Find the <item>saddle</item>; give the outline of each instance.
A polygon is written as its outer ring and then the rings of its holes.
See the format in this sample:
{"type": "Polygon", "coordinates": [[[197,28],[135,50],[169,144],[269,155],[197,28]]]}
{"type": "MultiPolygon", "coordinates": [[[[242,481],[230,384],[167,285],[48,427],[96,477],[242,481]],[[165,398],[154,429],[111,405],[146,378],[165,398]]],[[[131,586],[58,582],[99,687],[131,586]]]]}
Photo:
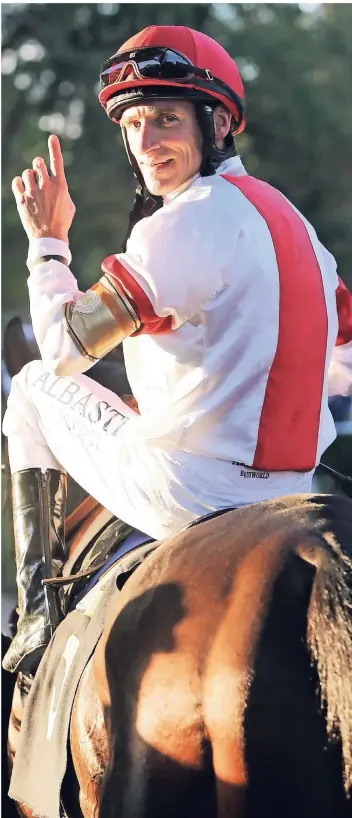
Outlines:
{"type": "MultiPolygon", "coordinates": [[[[65,616],[98,581],[100,577],[108,568],[127,554],[133,551],[143,544],[152,543],[152,539],[142,532],[135,529],[102,508],[96,520],[89,526],[78,554],[73,561],[69,561],[64,569],[63,576],[44,580],[44,584],[53,586],[58,589],[63,615],[65,616]]],[[[117,587],[121,590],[132,570],[121,573],[117,587]]]]}
{"type": "MultiPolygon", "coordinates": [[[[101,507],[91,535],[89,528],[86,534],[86,541],[75,559],[65,567],[63,577],[46,579],[43,583],[58,588],[63,613],[64,617],[96,583],[105,571],[124,556],[140,549],[140,546],[157,542],[146,534],[132,527],[101,507]]],[[[120,591],[128,578],[143,560],[144,550],[141,548],[141,559],[133,560],[132,564],[126,561],[128,568],[120,573],[117,580],[117,586],[120,591]]],[[[235,509],[237,507],[228,507],[207,514],[189,523],[183,530],[186,530],[235,509]]]]}

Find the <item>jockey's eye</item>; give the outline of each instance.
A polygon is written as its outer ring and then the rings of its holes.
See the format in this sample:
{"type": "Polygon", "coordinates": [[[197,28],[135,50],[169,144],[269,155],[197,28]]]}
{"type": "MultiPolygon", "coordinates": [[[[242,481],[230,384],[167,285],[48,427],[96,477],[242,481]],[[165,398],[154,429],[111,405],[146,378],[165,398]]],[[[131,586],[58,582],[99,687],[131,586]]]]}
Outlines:
{"type": "MultiPolygon", "coordinates": [[[[175,123],[179,121],[179,117],[174,114],[166,112],[162,112],[151,119],[151,123],[156,127],[165,127],[171,126],[175,123]]],[[[141,128],[142,124],[142,120],[138,119],[128,119],[124,125],[126,129],[134,130],[138,132],[141,128]]]]}
{"type": "Polygon", "coordinates": [[[164,124],[168,125],[178,121],[178,117],[176,115],[169,113],[164,113],[166,114],[162,114],[160,118],[163,123],[164,124]]]}

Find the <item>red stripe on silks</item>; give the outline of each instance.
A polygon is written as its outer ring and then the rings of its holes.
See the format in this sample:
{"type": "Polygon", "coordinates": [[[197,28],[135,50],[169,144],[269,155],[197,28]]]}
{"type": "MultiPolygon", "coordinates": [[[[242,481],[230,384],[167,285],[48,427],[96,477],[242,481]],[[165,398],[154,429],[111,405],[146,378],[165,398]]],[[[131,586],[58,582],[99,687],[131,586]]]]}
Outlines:
{"type": "Polygon", "coordinates": [[[338,335],[336,341],[336,346],[342,345],[352,341],[352,296],[349,291],[340,278],[339,279],[339,284],[336,293],[336,298],[339,324],[338,327],[338,335]]]}
{"type": "MultiPolygon", "coordinates": [[[[327,344],[328,320],[321,271],[307,231],[302,220],[282,195],[268,184],[249,176],[237,177],[223,176],[226,180],[234,184],[253,205],[264,219],[270,232],[277,259],[280,286],[278,343],[268,379],[261,413],[256,450],[253,465],[257,469],[280,471],[284,470],[307,471],[315,467],[327,344]]],[[[258,354],[260,354],[260,338],[258,338],[258,354]]]]}
{"type": "Polygon", "coordinates": [[[104,260],[101,266],[102,271],[108,274],[114,281],[116,285],[128,298],[133,308],[141,321],[141,325],[140,329],[130,335],[132,337],[142,334],[162,334],[172,331],[172,316],[161,317],[156,314],[151,303],[143,290],[134,278],[118,260],[115,255],[111,255],[104,260]]]}

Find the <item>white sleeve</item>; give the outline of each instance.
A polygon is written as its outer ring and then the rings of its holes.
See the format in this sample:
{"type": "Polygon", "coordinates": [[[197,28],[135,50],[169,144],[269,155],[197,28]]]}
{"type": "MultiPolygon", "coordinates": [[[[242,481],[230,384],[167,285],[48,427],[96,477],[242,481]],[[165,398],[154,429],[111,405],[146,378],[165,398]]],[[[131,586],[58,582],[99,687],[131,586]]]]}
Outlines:
{"type": "Polygon", "coordinates": [[[27,265],[31,270],[28,282],[30,305],[30,312],[34,333],[40,352],[42,360],[50,370],[59,375],[69,375],[84,372],[95,363],[82,356],[65,328],[63,320],[63,305],[85,294],[78,289],[77,281],[67,265],[57,260],[51,260],[31,266],[31,263],[42,256],[53,255],[64,257],[69,264],[72,258],[68,245],[61,241],[51,238],[43,238],[30,241],[27,265]]]}
{"type": "Polygon", "coordinates": [[[329,396],[337,395],[346,396],[352,395],[352,342],[334,347],[332,358],[328,370],[328,392],[329,396]]]}
{"type": "Polygon", "coordinates": [[[338,316],[338,334],[332,357],[328,371],[328,390],[329,396],[338,395],[345,396],[352,395],[352,296],[342,280],[338,276],[338,285],[336,289],[336,300],[338,316]]]}

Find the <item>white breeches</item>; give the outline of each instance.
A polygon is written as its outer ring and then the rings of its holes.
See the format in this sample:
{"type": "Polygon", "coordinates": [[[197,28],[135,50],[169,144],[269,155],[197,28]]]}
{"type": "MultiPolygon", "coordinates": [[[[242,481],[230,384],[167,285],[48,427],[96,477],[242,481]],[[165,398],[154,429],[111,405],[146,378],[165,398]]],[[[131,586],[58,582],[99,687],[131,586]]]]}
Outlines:
{"type": "Polygon", "coordinates": [[[278,495],[310,491],[311,476],[291,473],[286,484],[272,473],[267,479],[245,480],[241,467],[228,461],[222,461],[174,450],[162,440],[146,439],[143,429],[143,418],[123,403],[120,398],[85,375],[62,377],[49,373],[42,361],[32,361],[13,379],[2,429],[8,438],[11,473],[30,467],[65,469],[79,485],[115,515],[156,539],[162,539],[179,530],[192,520],[219,508],[241,505],[278,495]]]}

